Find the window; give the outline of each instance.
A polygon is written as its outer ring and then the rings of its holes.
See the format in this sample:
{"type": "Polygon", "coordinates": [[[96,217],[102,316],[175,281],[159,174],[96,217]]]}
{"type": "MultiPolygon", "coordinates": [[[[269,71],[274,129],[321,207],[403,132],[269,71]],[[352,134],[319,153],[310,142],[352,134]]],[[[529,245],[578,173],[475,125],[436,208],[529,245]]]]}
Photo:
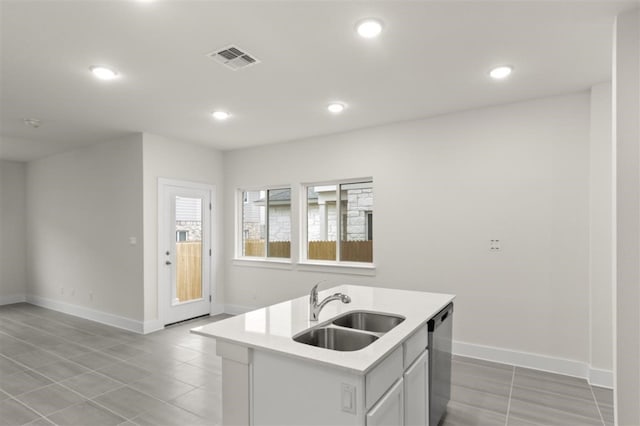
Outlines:
{"type": "Polygon", "coordinates": [[[304,186],[304,193],[306,197],[306,230],[305,234],[306,260],[316,261],[353,262],[373,263],[373,182],[369,180],[362,180],[328,184],[309,184],[304,186]]]}
{"type": "Polygon", "coordinates": [[[273,189],[242,191],[240,195],[241,217],[241,221],[238,254],[242,257],[273,258],[290,258],[291,234],[291,188],[278,188],[273,189]]]}

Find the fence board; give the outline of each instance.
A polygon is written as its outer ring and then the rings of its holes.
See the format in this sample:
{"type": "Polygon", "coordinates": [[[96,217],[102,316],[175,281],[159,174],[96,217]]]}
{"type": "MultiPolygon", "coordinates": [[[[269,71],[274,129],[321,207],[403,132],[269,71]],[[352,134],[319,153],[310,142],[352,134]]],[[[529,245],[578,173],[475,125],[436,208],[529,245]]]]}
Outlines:
{"type": "MultiPolygon", "coordinates": [[[[284,258],[290,258],[290,241],[277,241],[269,243],[269,257],[284,258]]],[[[265,241],[263,240],[245,240],[245,248],[244,255],[247,256],[264,257],[265,241]]]]}
{"type": "Polygon", "coordinates": [[[247,256],[264,257],[265,255],[264,251],[265,245],[265,240],[245,240],[244,255],[247,256]]]}
{"type": "Polygon", "coordinates": [[[316,260],[336,260],[336,241],[309,241],[308,246],[308,258],[316,260]]]}
{"type": "Polygon", "coordinates": [[[278,241],[274,242],[269,242],[269,257],[282,258],[290,258],[290,241],[278,241]]]}
{"type": "Polygon", "coordinates": [[[176,246],[176,296],[180,302],[202,298],[202,242],[178,242],[176,246]]]}
{"type": "Polygon", "coordinates": [[[345,261],[366,262],[373,263],[372,242],[373,241],[370,240],[366,241],[345,241],[341,243],[341,260],[345,261]]]}
{"type": "MultiPolygon", "coordinates": [[[[345,241],[341,243],[341,261],[368,262],[373,262],[372,241],[368,241],[345,241]]],[[[336,241],[310,241],[308,244],[308,258],[315,260],[336,260],[336,241]]],[[[244,255],[246,256],[265,257],[265,240],[245,240],[244,255]]],[[[290,258],[290,241],[269,242],[269,251],[270,257],[290,258]]]]}
{"type": "MultiPolygon", "coordinates": [[[[372,241],[345,241],[341,242],[341,261],[367,262],[373,262],[372,249],[372,241]]],[[[336,247],[337,245],[335,241],[309,241],[308,254],[309,259],[322,260],[336,260],[336,247]]]]}

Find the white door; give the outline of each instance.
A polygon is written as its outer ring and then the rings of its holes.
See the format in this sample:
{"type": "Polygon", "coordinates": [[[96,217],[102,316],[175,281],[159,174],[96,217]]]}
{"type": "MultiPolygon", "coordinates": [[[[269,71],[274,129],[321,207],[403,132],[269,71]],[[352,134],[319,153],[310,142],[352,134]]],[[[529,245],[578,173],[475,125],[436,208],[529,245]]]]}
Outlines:
{"type": "Polygon", "coordinates": [[[206,185],[160,179],[159,184],[159,221],[160,225],[158,245],[159,249],[159,292],[160,316],[165,325],[208,314],[210,313],[211,299],[211,225],[213,188],[206,185]]]}
{"type": "Polygon", "coordinates": [[[391,388],[376,404],[366,415],[366,426],[396,426],[404,424],[404,392],[403,379],[399,379],[391,388]]]}
{"type": "Polygon", "coordinates": [[[429,420],[428,397],[428,350],[425,350],[419,358],[408,368],[404,374],[404,384],[405,426],[428,426],[429,420]]]}

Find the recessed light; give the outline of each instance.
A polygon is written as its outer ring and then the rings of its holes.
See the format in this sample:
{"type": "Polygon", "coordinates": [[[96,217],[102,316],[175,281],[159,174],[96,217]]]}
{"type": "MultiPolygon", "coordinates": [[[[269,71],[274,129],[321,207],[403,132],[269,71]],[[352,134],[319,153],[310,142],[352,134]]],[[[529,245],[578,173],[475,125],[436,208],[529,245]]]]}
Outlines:
{"type": "Polygon", "coordinates": [[[114,70],[104,66],[91,66],[90,71],[98,78],[104,80],[110,80],[114,79],[118,77],[118,73],[114,70]]]}
{"type": "Polygon", "coordinates": [[[512,73],[513,69],[511,66],[500,66],[491,70],[489,74],[493,79],[503,79],[507,77],[512,73]]]}
{"type": "Polygon", "coordinates": [[[335,114],[341,113],[345,108],[345,105],[341,103],[339,103],[335,102],[337,103],[332,103],[327,106],[328,111],[335,114]]]}
{"type": "Polygon", "coordinates": [[[34,118],[24,118],[23,120],[24,124],[30,127],[35,128],[39,128],[41,124],[41,120],[34,118]]]}
{"type": "Polygon", "coordinates": [[[228,119],[230,116],[230,114],[228,112],[224,111],[215,111],[211,114],[216,120],[220,120],[220,121],[228,119]]]}
{"type": "Polygon", "coordinates": [[[382,24],[380,20],[370,18],[361,21],[358,23],[356,29],[359,35],[364,38],[375,38],[381,33],[382,29],[382,24]]]}

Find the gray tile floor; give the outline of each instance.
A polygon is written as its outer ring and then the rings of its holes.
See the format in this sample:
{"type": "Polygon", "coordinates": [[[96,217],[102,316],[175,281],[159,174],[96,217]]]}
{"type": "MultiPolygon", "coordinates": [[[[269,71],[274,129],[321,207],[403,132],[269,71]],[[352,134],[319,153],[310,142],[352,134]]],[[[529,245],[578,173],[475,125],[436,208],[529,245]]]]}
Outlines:
{"type": "MultiPolygon", "coordinates": [[[[188,333],[190,328],[220,319],[224,316],[196,320],[143,336],[27,304],[0,305],[0,425],[66,425],[89,426],[114,425],[221,425],[221,363],[215,352],[215,340],[188,333]]],[[[454,357],[452,373],[452,399],[444,422],[445,426],[498,425],[562,425],[613,425],[612,391],[605,389],[592,387],[584,380],[516,367],[459,357],[454,357]]]]}
{"type": "Polygon", "coordinates": [[[89,426],[112,425],[221,425],[221,360],[215,355],[216,341],[189,333],[189,328],[226,317],[222,316],[196,320],[144,336],[27,304],[0,305],[0,425],[66,425],[89,426]]]}
{"type": "Polygon", "coordinates": [[[587,380],[502,364],[454,356],[452,368],[452,380],[451,399],[444,422],[445,426],[491,425],[512,426],[532,426],[536,425],[579,426],[588,425],[613,426],[613,390],[590,386],[587,380]]]}

